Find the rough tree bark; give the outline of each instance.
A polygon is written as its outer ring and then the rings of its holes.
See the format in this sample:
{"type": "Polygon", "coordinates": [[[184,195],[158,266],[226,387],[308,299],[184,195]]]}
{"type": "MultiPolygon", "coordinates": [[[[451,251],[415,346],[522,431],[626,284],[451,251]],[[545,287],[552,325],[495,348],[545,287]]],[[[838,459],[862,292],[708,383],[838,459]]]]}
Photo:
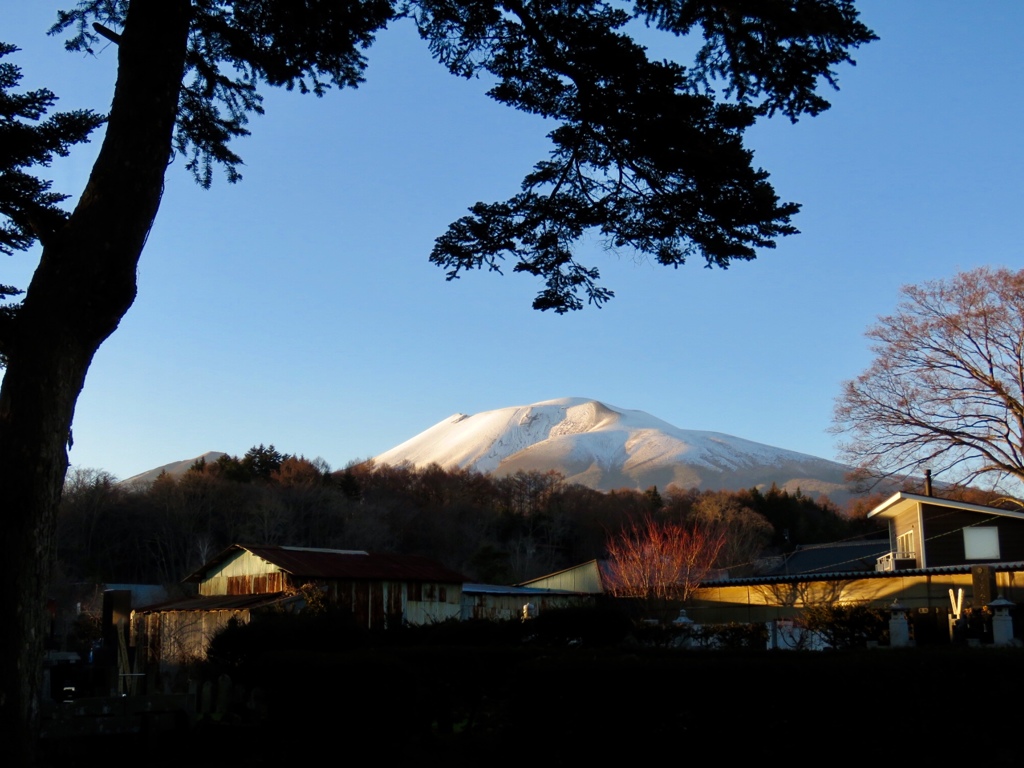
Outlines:
{"type": "Polygon", "coordinates": [[[38,692],[47,621],[44,602],[53,555],[56,511],[67,467],[73,412],[89,366],[100,344],[114,331],[136,296],[136,266],[160,203],[185,61],[190,5],[187,0],[131,3],[119,44],[118,76],[104,141],[88,183],[73,214],[61,229],[42,235],[43,253],[16,320],[0,396],[0,486],[3,490],[2,537],[2,598],[3,643],[0,655],[0,737],[15,764],[28,764],[33,758],[38,721],[38,692]]]}

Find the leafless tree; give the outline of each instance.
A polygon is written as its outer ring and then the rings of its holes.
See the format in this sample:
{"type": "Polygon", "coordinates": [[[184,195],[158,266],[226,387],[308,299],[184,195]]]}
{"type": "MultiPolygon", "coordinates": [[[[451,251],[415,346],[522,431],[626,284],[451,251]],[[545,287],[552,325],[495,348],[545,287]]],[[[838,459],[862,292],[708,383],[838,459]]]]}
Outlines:
{"type": "Polygon", "coordinates": [[[700,527],[673,522],[657,522],[648,517],[625,528],[607,542],[608,561],[607,574],[615,595],[642,599],[656,605],[663,605],[672,601],[686,601],[711,570],[725,541],[725,534],[700,527]]]}
{"type": "Polygon", "coordinates": [[[725,537],[714,566],[736,570],[749,569],[770,543],[774,534],[774,528],[766,518],[743,504],[737,494],[727,491],[709,492],[702,493],[693,506],[691,518],[694,523],[710,533],[720,533],[725,537]]]}
{"type": "Polygon", "coordinates": [[[905,286],[895,314],[882,317],[866,334],[872,340],[875,359],[862,375],[845,383],[835,408],[834,431],[850,437],[842,447],[844,458],[874,478],[901,476],[928,468],[948,482],[967,484],[982,479],[995,488],[1019,492],[1024,473],[1024,270],[980,268],[943,280],[905,286]]]}

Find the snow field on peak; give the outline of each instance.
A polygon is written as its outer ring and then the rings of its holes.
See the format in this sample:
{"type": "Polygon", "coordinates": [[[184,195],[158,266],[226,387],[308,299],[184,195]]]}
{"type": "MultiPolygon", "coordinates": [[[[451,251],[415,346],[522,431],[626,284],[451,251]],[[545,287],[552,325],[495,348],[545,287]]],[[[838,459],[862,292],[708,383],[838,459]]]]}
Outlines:
{"type": "Polygon", "coordinates": [[[590,473],[597,471],[621,478],[669,474],[675,475],[683,467],[702,468],[717,476],[735,472],[747,472],[769,467],[817,466],[835,472],[839,466],[819,458],[715,432],[680,429],[645,412],[618,408],[592,399],[574,397],[549,400],[530,405],[502,408],[469,415],[458,413],[376,458],[380,463],[410,463],[417,466],[435,463],[448,468],[456,466],[488,473],[510,471],[523,467],[554,468],[590,473]]]}

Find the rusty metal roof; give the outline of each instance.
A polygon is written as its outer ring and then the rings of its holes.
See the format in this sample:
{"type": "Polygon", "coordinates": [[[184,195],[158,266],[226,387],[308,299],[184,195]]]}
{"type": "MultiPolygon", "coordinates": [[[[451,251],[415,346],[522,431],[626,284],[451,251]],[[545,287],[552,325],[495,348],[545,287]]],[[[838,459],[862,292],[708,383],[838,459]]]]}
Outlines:
{"type": "Polygon", "coordinates": [[[370,553],[362,551],[276,546],[260,546],[235,544],[225,550],[188,577],[185,581],[201,581],[209,570],[241,550],[245,550],[296,577],[314,579],[382,580],[414,582],[434,582],[460,584],[465,581],[463,575],[424,557],[409,555],[370,553]]]}
{"type": "Polygon", "coordinates": [[[206,611],[251,609],[274,603],[292,597],[279,592],[280,593],[248,595],[230,595],[180,598],[138,608],[133,612],[140,613],[174,611],[206,610],[206,611]]]}

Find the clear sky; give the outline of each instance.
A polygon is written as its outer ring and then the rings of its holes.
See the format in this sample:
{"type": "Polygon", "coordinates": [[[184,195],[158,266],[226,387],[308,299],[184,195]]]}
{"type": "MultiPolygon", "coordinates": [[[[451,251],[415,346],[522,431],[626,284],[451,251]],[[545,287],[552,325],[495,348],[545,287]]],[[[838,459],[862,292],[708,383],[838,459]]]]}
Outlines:
{"type": "MultiPolygon", "coordinates": [[[[829,459],[836,456],[836,438],[827,432],[840,384],[867,368],[871,354],[862,332],[880,315],[893,310],[902,284],[943,278],[980,265],[1024,266],[1021,243],[1024,105],[1024,4],[1016,0],[869,0],[857,4],[880,40],[856,52],[857,67],[843,67],[831,111],[795,124],[777,119],[755,127],[747,141],[784,200],[802,203],[797,235],[726,271],[705,269],[696,261],[675,271],[602,250],[596,241],[583,247],[617,297],[605,307],[559,316],[530,309],[539,283],[526,275],[473,273],[451,284],[427,259],[434,239],[472,203],[509,198],[533,163],[546,157],[548,123],[490,102],[484,82],[455,79],[433,60],[407,23],[384,31],[372,49],[364,86],[317,98],[268,91],[265,116],[252,119],[252,137],[237,143],[245,179],[233,186],[218,178],[209,192],[194,185],[179,158],[169,170],[163,203],[140,264],[138,301],[95,358],[76,412],[71,463],[126,476],[215,449],[241,455],[253,444],[272,443],[281,451],[323,458],[334,467],[383,452],[456,412],[469,413],[575,395],[648,412],[681,428],[713,430],[829,459]]],[[[62,3],[16,0],[5,4],[0,39],[24,49],[7,59],[23,68],[22,88],[49,87],[61,98],[58,108],[107,109],[112,91],[116,49],[102,45],[94,56],[64,53],[61,40],[44,35],[62,3]]],[[[97,142],[53,167],[54,189],[74,195],[84,186],[97,142]]],[[[33,255],[21,253],[0,263],[0,282],[25,286],[34,267],[33,255]]]]}

